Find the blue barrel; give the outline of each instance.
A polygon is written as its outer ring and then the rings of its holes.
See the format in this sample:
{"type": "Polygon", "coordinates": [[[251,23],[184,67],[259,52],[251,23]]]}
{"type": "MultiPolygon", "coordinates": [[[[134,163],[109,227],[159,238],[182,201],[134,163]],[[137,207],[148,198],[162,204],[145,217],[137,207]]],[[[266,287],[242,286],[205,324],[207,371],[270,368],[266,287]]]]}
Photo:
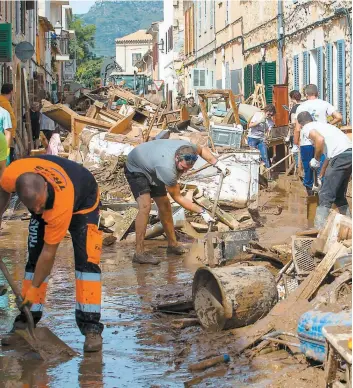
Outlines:
{"type": "Polygon", "coordinates": [[[342,311],[338,313],[316,311],[312,310],[303,314],[299,320],[297,333],[300,340],[300,350],[309,358],[323,362],[325,359],[325,339],[322,332],[323,327],[339,325],[352,326],[352,311],[342,311]]]}

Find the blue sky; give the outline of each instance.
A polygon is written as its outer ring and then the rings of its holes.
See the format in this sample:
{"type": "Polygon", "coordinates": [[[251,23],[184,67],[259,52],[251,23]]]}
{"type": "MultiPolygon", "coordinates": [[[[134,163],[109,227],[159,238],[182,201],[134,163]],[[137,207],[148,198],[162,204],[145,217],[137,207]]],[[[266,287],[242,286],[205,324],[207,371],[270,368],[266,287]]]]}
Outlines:
{"type": "Polygon", "coordinates": [[[82,14],[87,13],[91,6],[94,5],[95,1],[85,0],[70,0],[70,5],[72,8],[74,14],[82,14]]]}

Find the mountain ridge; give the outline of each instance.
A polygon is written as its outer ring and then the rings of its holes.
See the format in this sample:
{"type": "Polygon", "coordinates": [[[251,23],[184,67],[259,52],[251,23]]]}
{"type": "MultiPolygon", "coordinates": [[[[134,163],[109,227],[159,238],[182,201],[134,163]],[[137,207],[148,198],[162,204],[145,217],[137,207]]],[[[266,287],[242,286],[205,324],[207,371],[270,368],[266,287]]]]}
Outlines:
{"type": "Polygon", "coordinates": [[[102,56],[115,57],[115,39],[132,33],[141,29],[148,29],[152,22],[163,21],[163,2],[158,0],[148,1],[122,1],[97,1],[86,14],[77,14],[75,15],[83,20],[84,24],[92,24],[96,25],[95,48],[91,51],[98,56],[102,56]]]}

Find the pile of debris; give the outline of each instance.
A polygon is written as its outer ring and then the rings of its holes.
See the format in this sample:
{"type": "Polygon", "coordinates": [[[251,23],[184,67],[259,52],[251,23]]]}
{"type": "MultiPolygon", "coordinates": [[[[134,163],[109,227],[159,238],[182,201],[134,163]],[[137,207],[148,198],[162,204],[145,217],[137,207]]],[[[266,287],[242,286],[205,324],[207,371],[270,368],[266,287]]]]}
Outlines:
{"type": "MultiPolygon", "coordinates": [[[[202,114],[198,126],[192,121],[185,106],[178,110],[169,111],[167,106],[158,105],[120,86],[115,85],[100,88],[85,94],[87,109],[76,113],[66,105],[45,103],[42,112],[54,121],[69,134],[64,141],[65,156],[85,166],[93,173],[100,187],[101,199],[105,206],[113,211],[124,212],[126,204],[136,204],[124,175],[124,164],[127,154],[139,144],[156,139],[183,139],[202,146],[210,146],[224,161],[230,171],[230,175],[225,178],[215,208],[215,215],[217,222],[212,229],[211,233],[225,233],[233,231],[248,231],[247,241],[253,239],[252,231],[263,223],[257,210],[258,202],[260,153],[256,150],[251,150],[245,145],[243,133],[239,126],[240,115],[248,121],[258,107],[236,103],[237,97],[229,90],[204,90],[198,92],[202,114]],[[217,119],[217,109],[213,111],[213,116],[208,116],[206,104],[207,99],[221,100],[230,108],[218,126],[210,121],[217,119]],[[224,144],[220,139],[226,135],[232,140],[224,144]]],[[[220,178],[216,169],[206,163],[202,160],[198,160],[191,173],[184,176],[181,182],[183,194],[208,211],[212,211],[220,178]]],[[[209,227],[198,217],[185,213],[171,200],[174,211],[173,217],[179,238],[186,241],[203,240],[209,227]]],[[[159,237],[163,232],[156,209],[152,212],[146,238],[159,237]]],[[[119,239],[134,238],[134,222],[127,231],[119,239]]],[[[208,257],[199,259],[207,264],[215,254],[210,253],[208,257]]],[[[224,236],[213,236],[219,239],[220,245],[224,236]]],[[[224,260],[219,256],[218,261],[224,260]]]]}
{"type": "MultiPolygon", "coordinates": [[[[153,306],[156,311],[167,313],[184,314],[184,318],[175,320],[174,328],[180,330],[190,326],[200,325],[209,332],[213,331],[228,330],[221,338],[225,339],[227,355],[237,357],[243,353],[251,360],[259,355],[282,349],[288,350],[299,364],[318,367],[319,362],[325,370],[326,383],[331,384],[336,381],[345,381],[347,387],[351,385],[352,289],[352,219],[332,210],[323,229],[303,231],[292,236],[292,245],[281,245],[266,249],[257,241],[247,241],[244,251],[230,251],[227,238],[223,238],[222,249],[226,251],[227,259],[217,263],[214,268],[203,266],[197,270],[192,281],[183,284],[182,291],[177,288],[174,292],[168,287],[162,287],[156,290],[153,306]]],[[[177,362],[182,363],[189,361],[180,356],[177,362]]],[[[223,343],[216,345],[224,351],[223,343]]],[[[207,378],[206,374],[200,378],[207,378]]]]}

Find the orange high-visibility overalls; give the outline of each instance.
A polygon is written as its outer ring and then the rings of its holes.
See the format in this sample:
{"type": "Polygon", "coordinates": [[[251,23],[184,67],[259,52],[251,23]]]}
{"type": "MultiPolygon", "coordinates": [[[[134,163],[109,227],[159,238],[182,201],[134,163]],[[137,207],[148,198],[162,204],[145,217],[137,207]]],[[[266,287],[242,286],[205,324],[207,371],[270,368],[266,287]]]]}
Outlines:
{"type": "MultiPolygon", "coordinates": [[[[99,266],[102,246],[102,233],[98,230],[99,214],[99,191],[98,186],[93,176],[88,170],[76,163],[60,157],[46,155],[42,156],[21,159],[12,163],[5,171],[0,183],[1,188],[9,193],[15,192],[17,178],[24,173],[32,172],[40,175],[46,180],[48,187],[48,196],[44,212],[40,215],[32,214],[29,225],[28,248],[28,257],[22,289],[23,296],[32,283],[37,262],[44,244],[59,244],[68,230],[71,234],[74,251],[75,263],[76,291],[76,323],[84,336],[87,332],[102,332],[104,324],[100,323],[101,311],[101,271],[99,266]]],[[[40,295],[31,307],[31,311],[36,324],[41,319],[48,281],[48,277],[40,287],[40,295]]],[[[25,316],[21,313],[15,320],[26,321],[25,316]]]]}

